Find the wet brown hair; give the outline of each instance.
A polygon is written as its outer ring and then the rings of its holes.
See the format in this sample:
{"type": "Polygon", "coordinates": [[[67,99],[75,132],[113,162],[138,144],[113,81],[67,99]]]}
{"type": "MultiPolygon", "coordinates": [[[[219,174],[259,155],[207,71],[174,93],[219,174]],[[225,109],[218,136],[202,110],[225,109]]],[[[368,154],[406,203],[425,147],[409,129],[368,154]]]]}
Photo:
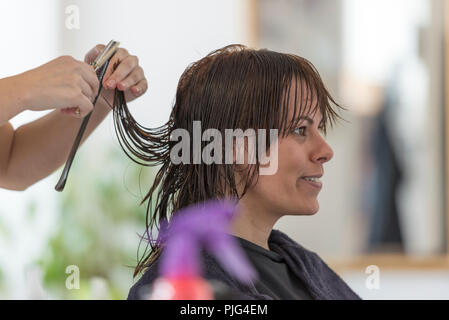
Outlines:
{"type": "MultiPolygon", "coordinates": [[[[145,269],[160,255],[162,247],[160,242],[154,239],[153,232],[159,231],[161,221],[168,220],[172,213],[191,204],[217,198],[230,197],[240,199],[257,180],[259,169],[259,162],[245,171],[243,191],[239,194],[235,180],[236,164],[193,164],[192,158],[189,164],[174,164],[170,159],[170,151],[177,142],[169,140],[173,130],[180,128],[192,133],[193,121],[201,121],[202,131],[213,127],[224,133],[224,129],[278,129],[281,137],[288,135],[297,127],[301,116],[309,115],[319,110],[323,117],[319,128],[326,135],[328,125],[332,126],[337,118],[341,118],[336,111],[344,108],[335,102],[325,87],[315,67],[307,60],[296,55],[276,52],[265,49],[258,50],[235,44],[218,49],[188,66],[180,78],[172,111],[167,124],[157,128],[145,128],[136,122],[127,109],[123,96],[117,93],[114,103],[114,121],[118,137],[124,151],[135,161],[145,166],[162,165],[157,173],[153,184],[141,203],[147,202],[146,231],[141,240],[146,242],[146,248],[136,267],[134,276],[145,269]],[[291,88],[294,88],[294,111],[288,110],[291,88]]],[[[267,148],[270,142],[267,137],[267,148]]],[[[203,147],[207,142],[201,142],[203,147]]]]}

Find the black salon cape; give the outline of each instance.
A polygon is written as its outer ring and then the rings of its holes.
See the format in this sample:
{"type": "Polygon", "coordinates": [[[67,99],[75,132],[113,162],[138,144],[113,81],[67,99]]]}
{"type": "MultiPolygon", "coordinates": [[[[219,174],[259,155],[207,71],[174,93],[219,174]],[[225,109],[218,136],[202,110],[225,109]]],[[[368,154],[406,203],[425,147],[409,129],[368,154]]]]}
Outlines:
{"type": "MultiPolygon", "coordinates": [[[[351,290],[347,284],[315,253],[306,249],[278,230],[272,230],[269,239],[269,246],[284,257],[286,262],[289,267],[303,282],[313,299],[318,300],[359,300],[360,298],[355,292],[351,290]]],[[[241,284],[224,270],[213,257],[208,254],[203,252],[203,276],[208,280],[221,282],[227,285],[234,293],[234,298],[244,300],[272,300],[272,297],[259,293],[254,285],[246,286],[241,284]]],[[[131,288],[128,297],[129,300],[141,299],[144,289],[148,289],[159,274],[158,269],[160,259],[157,259],[146,271],[143,275],[131,288]]]]}

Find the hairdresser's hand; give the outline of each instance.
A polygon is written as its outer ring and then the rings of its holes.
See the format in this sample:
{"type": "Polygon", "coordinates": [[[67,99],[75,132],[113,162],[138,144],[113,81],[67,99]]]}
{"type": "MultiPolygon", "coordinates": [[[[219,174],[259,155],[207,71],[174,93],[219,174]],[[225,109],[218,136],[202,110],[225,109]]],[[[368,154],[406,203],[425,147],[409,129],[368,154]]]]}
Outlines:
{"type": "MultiPolygon", "coordinates": [[[[112,106],[115,88],[125,92],[125,98],[127,102],[131,101],[145,93],[147,89],[147,81],[142,68],[139,64],[137,57],[129,54],[127,50],[123,48],[119,48],[111,59],[107,70],[103,79],[103,87],[102,94],[110,106],[112,106]],[[113,66],[117,64],[115,71],[113,66]]],[[[85,58],[85,62],[89,63],[93,61],[103,49],[106,46],[99,44],[87,53],[85,58]]]]}
{"type": "Polygon", "coordinates": [[[92,101],[98,91],[99,83],[96,75],[92,68],[87,63],[76,60],[69,56],[62,56],[51,61],[37,68],[28,71],[19,75],[26,105],[25,109],[37,111],[51,109],[60,109],[65,113],[78,117],[82,117],[88,114],[93,108],[92,101]]]}

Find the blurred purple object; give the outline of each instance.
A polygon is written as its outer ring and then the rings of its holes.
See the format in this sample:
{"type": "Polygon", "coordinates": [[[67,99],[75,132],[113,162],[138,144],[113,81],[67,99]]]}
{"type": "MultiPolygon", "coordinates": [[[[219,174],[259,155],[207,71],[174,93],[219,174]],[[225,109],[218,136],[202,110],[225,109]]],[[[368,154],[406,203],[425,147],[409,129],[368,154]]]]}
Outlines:
{"type": "Polygon", "coordinates": [[[193,205],[181,210],[174,215],[169,224],[163,224],[159,233],[159,239],[164,245],[160,270],[161,276],[167,278],[202,276],[202,267],[200,263],[200,250],[203,248],[215,257],[224,268],[228,272],[241,282],[248,285],[255,277],[256,273],[236,240],[228,234],[231,220],[236,210],[235,204],[230,201],[222,200],[215,200],[193,205]]]}

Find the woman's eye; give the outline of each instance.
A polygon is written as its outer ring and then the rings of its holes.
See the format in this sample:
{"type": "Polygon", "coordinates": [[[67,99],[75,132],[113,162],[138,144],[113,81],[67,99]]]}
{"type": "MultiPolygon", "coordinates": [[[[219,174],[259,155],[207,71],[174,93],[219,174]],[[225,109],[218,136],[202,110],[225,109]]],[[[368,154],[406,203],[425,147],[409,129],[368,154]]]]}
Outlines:
{"type": "Polygon", "coordinates": [[[293,131],[297,134],[302,135],[300,136],[305,136],[306,127],[299,127],[301,128],[297,128],[293,131]]]}

